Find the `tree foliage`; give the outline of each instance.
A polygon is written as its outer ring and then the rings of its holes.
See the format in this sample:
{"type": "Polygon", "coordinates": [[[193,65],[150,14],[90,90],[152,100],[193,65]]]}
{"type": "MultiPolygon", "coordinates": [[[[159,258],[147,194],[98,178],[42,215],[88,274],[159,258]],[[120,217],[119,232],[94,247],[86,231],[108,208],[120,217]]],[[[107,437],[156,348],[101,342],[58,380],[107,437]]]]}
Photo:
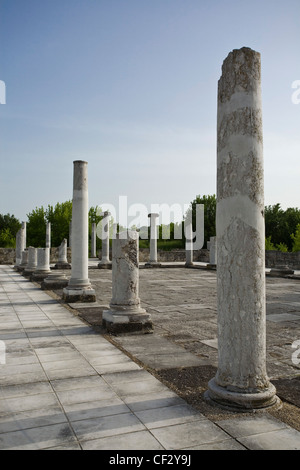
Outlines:
{"type": "MultiPolygon", "coordinates": [[[[72,201],[69,200],[62,203],[57,203],[55,206],[49,205],[45,213],[46,222],[51,222],[51,245],[56,247],[60,245],[65,238],[69,240],[70,223],[72,219],[72,201]]],[[[46,230],[46,224],[45,226],[45,232],[46,230]]]]}
{"type": "Polygon", "coordinates": [[[291,236],[293,243],[292,252],[300,251],[300,224],[298,224],[296,228],[295,234],[292,234],[291,236]]]}
{"type": "Polygon", "coordinates": [[[8,213],[4,215],[0,214],[0,247],[13,248],[16,244],[16,235],[18,231],[21,227],[21,223],[15,216],[8,213]]]}
{"type": "Polygon", "coordinates": [[[297,226],[300,222],[300,210],[297,208],[290,208],[283,210],[278,202],[278,204],[271,206],[270,205],[265,207],[265,232],[266,238],[271,237],[272,243],[277,247],[281,247],[284,245],[287,247],[288,251],[291,251],[293,247],[293,238],[290,236],[296,232],[297,226]]]}
{"type": "Polygon", "coordinates": [[[196,231],[196,204],[204,204],[204,244],[203,248],[206,248],[206,243],[211,239],[209,238],[216,235],[216,195],[202,195],[204,196],[197,195],[195,199],[191,202],[192,212],[193,230],[196,231]]]}

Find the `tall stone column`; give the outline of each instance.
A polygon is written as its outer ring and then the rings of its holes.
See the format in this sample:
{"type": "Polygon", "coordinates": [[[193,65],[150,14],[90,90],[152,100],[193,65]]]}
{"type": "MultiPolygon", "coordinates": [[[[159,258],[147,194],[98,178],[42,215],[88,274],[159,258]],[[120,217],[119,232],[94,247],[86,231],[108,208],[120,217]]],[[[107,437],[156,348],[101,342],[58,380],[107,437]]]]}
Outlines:
{"type": "Polygon", "coordinates": [[[22,237],[21,247],[22,251],[26,249],[27,243],[27,223],[23,221],[22,224],[22,228],[21,226],[22,232],[22,237]]]}
{"type": "Polygon", "coordinates": [[[14,268],[17,268],[21,263],[21,255],[23,250],[21,248],[21,230],[23,229],[19,229],[16,235],[16,255],[15,264],[14,268]]]}
{"type": "Polygon", "coordinates": [[[263,152],[262,112],[261,97],[261,75],[260,54],[248,48],[231,51],[223,63],[222,74],[218,84],[217,153],[217,212],[216,216],[217,250],[218,362],[217,374],[209,383],[206,397],[213,403],[236,410],[251,410],[268,407],[278,403],[275,387],[270,383],[266,370],[266,330],[265,293],[265,258],[263,152]]]}
{"type": "Polygon", "coordinates": [[[71,276],[68,285],[63,291],[63,298],[66,302],[87,301],[96,301],[95,292],[92,288],[88,276],[88,187],[88,181],[87,162],[83,161],[74,161],[73,186],[72,221],[72,247],[71,276]]]}
{"type": "Polygon", "coordinates": [[[152,332],[152,328],[151,315],[146,312],[140,305],[139,290],[139,274],[138,243],[139,237],[137,231],[128,231],[126,236],[124,232],[116,235],[112,242],[112,297],[109,310],[104,311],[102,317],[103,321],[103,325],[108,331],[116,334],[129,332],[144,333],[152,332]]]}
{"type": "Polygon", "coordinates": [[[159,214],[155,213],[151,213],[147,215],[150,219],[150,255],[149,262],[146,263],[145,266],[150,267],[159,267],[162,265],[158,262],[157,251],[157,220],[156,220],[159,216],[159,214]]]}
{"type": "Polygon", "coordinates": [[[193,266],[193,229],[192,224],[190,221],[185,228],[185,232],[186,242],[185,246],[186,254],[186,261],[185,265],[186,267],[193,266]]]}
{"type": "Polygon", "coordinates": [[[103,269],[111,268],[112,264],[109,258],[109,243],[110,239],[109,230],[109,224],[111,213],[107,211],[100,213],[99,215],[104,217],[100,223],[100,232],[99,234],[102,241],[102,255],[101,260],[98,264],[98,268],[103,269]]]}
{"type": "Polygon", "coordinates": [[[96,252],[96,223],[92,223],[91,240],[91,257],[93,258],[97,257],[96,252]]]}
{"type": "Polygon", "coordinates": [[[49,222],[47,222],[46,227],[46,245],[45,243],[46,248],[51,248],[51,223],[49,222]]]}
{"type": "Polygon", "coordinates": [[[26,222],[22,222],[22,226],[21,227],[18,231],[16,235],[16,261],[15,268],[16,268],[21,264],[22,252],[25,250],[26,246],[26,222]]]}

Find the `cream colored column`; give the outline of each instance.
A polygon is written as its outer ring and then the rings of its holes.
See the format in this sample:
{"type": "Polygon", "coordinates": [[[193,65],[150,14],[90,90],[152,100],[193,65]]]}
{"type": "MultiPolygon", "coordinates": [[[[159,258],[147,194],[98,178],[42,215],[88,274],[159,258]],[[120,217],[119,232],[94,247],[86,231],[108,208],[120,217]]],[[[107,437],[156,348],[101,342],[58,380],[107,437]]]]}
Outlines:
{"type": "Polygon", "coordinates": [[[263,142],[261,91],[261,67],[260,54],[248,48],[231,51],[223,63],[222,74],[218,84],[217,155],[217,214],[216,218],[217,246],[218,361],[218,369],[215,378],[209,382],[207,398],[216,404],[238,410],[248,410],[269,407],[278,402],[275,387],[270,383],[266,370],[266,322],[265,299],[265,261],[263,142]]]}
{"type": "Polygon", "coordinates": [[[84,161],[74,161],[73,186],[72,221],[72,248],[71,277],[67,286],[63,291],[63,299],[68,302],[83,301],[96,301],[95,292],[92,288],[88,276],[88,210],[88,174],[87,167],[88,163],[84,161]]]}
{"type": "Polygon", "coordinates": [[[116,333],[128,333],[132,332],[141,333],[147,333],[152,332],[152,328],[151,315],[144,309],[140,307],[139,288],[139,273],[138,244],[139,236],[136,231],[129,231],[126,233],[122,232],[112,239],[112,298],[110,304],[110,309],[103,312],[103,324],[109,332],[116,333]]]}

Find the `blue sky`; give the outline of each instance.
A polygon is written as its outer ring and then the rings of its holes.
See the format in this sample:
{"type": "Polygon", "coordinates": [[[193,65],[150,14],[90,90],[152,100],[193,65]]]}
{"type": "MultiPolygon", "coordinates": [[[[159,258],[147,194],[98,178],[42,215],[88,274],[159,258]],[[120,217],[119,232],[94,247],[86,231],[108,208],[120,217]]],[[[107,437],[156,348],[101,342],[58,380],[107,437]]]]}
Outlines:
{"type": "Polygon", "coordinates": [[[261,52],[265,175],[265,205],[281,203],[282,208],[299,207],[300,105],[292,102],[293,82],[300,79],[300,0],[273,1],[165,0],[0,0],[0,79],[6,83],[6,104],[0,104],[0,214],[11,213],[22,221],[34,208],[72,199],[73,160],[88,160],[90,206],[119,205],[119,196],[127,196],[128,205],[143,204],[150,210],[152,204],[188,204],[198,194],[216,194],[216,137],[217,85],[223,61],[231,50],[246,46],[261,52]]]}

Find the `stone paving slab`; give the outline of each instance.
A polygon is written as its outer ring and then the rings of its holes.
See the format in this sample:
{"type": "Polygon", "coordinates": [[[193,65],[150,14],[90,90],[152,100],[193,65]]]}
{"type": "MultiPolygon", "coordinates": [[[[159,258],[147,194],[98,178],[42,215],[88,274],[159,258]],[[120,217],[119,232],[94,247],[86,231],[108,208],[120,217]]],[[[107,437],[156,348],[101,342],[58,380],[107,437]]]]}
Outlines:
{"type": "MultiPolygon", "coordinates": [[[[300,448],[300,433],[280,422],[261,416],[254,422],[238,419],[238,426],[229,420],[217,424],[189,405],[141,365],[139,357],[151,364],[163,356],[173,364],[181,365],[202,363],[202,359],[175,342],[158,335],[147,335],[142,338],[144,342],[142,349],[134,337],[122,338],[122,346],[130,348],[132,358],[116,347],[101,334],[82,322],[80,318],[11,268],[7,266],[0,266],[0,280],[2,307],[0,302],[0,339],[4,340],[6,347],[5,364],[0,363],[0,450],[80,449],[119,450],[139,449],[144,450],[252,449],[259,448],[300,448]],[[12,321],[8,335],[2,327],[11,315],[12,321]],[[157,348],[162,348],[156,356],[157,348]]],[[[186,310],[190,315],[197,302],[189,301],[186,310]]],[[[203,344],[201,345],[215,352],[215,347],[203,344]]],[[[164,270],[164,276],[169,276],[168,270],[164,270]]],[[[144,269],[145,275],[151,271],[144,269]]]]}

